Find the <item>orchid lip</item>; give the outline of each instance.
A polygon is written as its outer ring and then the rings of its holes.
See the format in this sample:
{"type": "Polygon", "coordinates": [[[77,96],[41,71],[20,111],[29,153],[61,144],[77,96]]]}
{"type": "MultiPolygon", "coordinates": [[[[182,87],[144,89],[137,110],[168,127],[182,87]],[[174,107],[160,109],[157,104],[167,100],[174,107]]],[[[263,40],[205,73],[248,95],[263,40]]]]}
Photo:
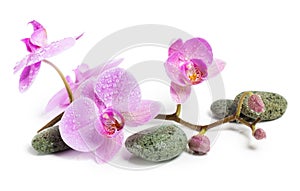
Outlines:
{"type": "Polygon", "coordinates": [[[199,68],[196,64],[191,61],[186,61],[185,64],[182,65],[182,72],[183,72],[186,79],[191,85],[195,85],[200,83],[206,79],[207,74],[199,68]]]}
{"type": "Polygon", "coordinates": [[[113,137],[117,135],[123,129],[125,122],[124,118],[119,112],[112,108],[107,108],[101,113],[99,118],[103,129],[101,130],[102,134],[104,134],[109,137],[113,137]]]}

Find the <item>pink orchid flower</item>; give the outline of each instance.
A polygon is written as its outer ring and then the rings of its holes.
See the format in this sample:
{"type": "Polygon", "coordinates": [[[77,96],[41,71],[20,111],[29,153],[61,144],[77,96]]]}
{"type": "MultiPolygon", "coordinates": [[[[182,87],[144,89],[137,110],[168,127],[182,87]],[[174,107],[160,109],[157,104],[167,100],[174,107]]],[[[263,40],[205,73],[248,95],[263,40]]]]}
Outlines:
{"type": "Polygon", "coordinates": [[[213,60],[213,55],[212,50],[208,42],[201,38],[192,38],[183,43],[183,42],[180,38],[172,44],[169,48],[168,53],[169,57],[165,63],[165,68],[168,75],[171,80],[170,92],[173,100],[178,103],[182,103],[186,101],[189,96],[191,92],[191,86],[198,84],[209,78],[213,77],[220,73],[224,68],[226,64],[222,61],[217,59],[213,60]]]}
{"type": "MultiPolygon", "coordinates": [[[[90,67],[86,64],[82,64],[77,67],[74,71],[75,75],[75,81],[72,80],[70,76],[66,76],[67,81],[69,84],[72,92],[75,92],[82,83],[91,78],[96,78],[104,71],[117,66],[122,62],[122,59],[121,59],[114,61],[110,61],[106,63],[103,65],[98,66],[94,68],[88,68],[90,67]]],[[[45,111],[48,112],[52,110],[57,107],[61,109],[65,109],[70,103],[69,97],[67,92],[65,88],[63,88],[53,96],[49,101],[46,107],[45,111]]],[[[76,94],[76,96],[74,95],[75,100],[78,96],[76,94]]]]}
{"type": "Polygon", "coordinates": [[[72,37],[65,38],[61,40],[53,42],[49,44],[47,42],[47,36],[46,29],[37,21],[34,20],[28,23],[33,26],[34,31],[29,39],[27,38],[20,40],[25,43],[27,50],[31,54],[26,55],[22,60],[18,62],[14,68],[14,73],[18,72],[19,70],[23,69],[20,77],[19,84],[19,88],[20,92],[26,91],[31,85],[38,73],[41,65],[41,61],[48,58],[52,57],[68,49],[74,45],[76,40],[80,38],[82,35],[74,38],[72,37]]]}
{"type": "Polygon", "coordinates": [[[118,152],[121,147],[123,139],[123,135],[122,130],[125,125],[132,126],[136,126],[144,124],[154,118],[160,110],[160,104],[154,101],[146,100],[141,100],[141,92],[137,82],[131,74],[120,68],[111,68],[101,73],[96,79],[90,78],[82,83],[74,94],[79,97],[67,107],[61,120],[59,128],[62,138],[66,144],[75,150],[83,152],[90,152],[94,154],[97,161],[108,161],[118,152]]]}

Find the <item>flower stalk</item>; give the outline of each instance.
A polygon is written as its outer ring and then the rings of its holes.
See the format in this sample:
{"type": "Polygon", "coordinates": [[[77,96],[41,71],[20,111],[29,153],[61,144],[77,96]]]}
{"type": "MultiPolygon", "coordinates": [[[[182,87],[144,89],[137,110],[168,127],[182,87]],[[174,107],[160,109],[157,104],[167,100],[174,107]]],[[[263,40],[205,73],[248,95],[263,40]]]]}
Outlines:
{"type": "Polygon", "coordinates": [[[56,70],[56,71],[59,75],[63,82],[65,87],[68,94],[69,99],[70,103],[74,100],[72,92],[70,86],[67,81],[65,77],[61,71],[60,71],[58,67],[51,62],[45,59],[44,58],[43,62],[46,63],[56,70]]]}
{"type": "Polygon", "coordinates": [[[178,114],[180,114],[181,110],[181,104],[178,104],[175,113],[171,114],[160,114],[155,117],[155,119],[166,120],[174,121],[180,124],[189,128],[197,131],[201,134],[203,135],[207,130],[220,125],[230,122],[237,121],[249,127],[253,133],[256,130],[255,125],[262,120],[260,119],[262,118],[257,118],[254,122],[249,122],[240,117],[241,110],[242,108],[243,102],[247,95],[251,95],[254,93],[250,92],[246,92],[240,97],[239,102],[235,114],[224,117],[224,118],[210,124],[206,125],[196,125],[188,122],[180,118],[178,114]]]}
{"type": "MultiPolygon", "coordinates": [[[[67,81],[65,77],[58,67],[54,64],[51,62],[47,60],[43,60],[43,62],[48,64],[49,65],[53,68],[54,68],[57,73],[58,73],[64,84],[66,91],[67,91],[70,103],[72,103],[74,100],[73,94],[71,90],[70,86],[67,81]]],[[[41,132],[43,130],[53,126],[58,122],[60,121],[64,113],[63,111],[62,113],[61,113],[55,117],[45,125],[37,131],[37,133],[41,132]]]]}

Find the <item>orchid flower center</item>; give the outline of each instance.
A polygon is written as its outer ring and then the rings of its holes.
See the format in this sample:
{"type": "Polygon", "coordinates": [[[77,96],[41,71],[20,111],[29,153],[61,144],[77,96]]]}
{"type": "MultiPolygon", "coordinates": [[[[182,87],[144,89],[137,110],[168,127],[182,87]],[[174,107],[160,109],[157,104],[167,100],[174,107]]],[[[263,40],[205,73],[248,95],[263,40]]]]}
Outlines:
{"type": "Polygon", "coordinates": [[[190,61],[188,61],[184,66],[186,76],[192,85],[198,84],[202,82],[205,78],[206,77],[205,73],[201,71],[199,67],[197,67],[197,65],[190,61]]]}
{"type": "Polygon", "coordinates": [[[104,132],[107,136],[111,137],[117,134],[123,129],[124,125],[124,119],[122,115],[117,111],[111,108],[107,108],[100,116],[100,121],[103,127],[104,132]]]}

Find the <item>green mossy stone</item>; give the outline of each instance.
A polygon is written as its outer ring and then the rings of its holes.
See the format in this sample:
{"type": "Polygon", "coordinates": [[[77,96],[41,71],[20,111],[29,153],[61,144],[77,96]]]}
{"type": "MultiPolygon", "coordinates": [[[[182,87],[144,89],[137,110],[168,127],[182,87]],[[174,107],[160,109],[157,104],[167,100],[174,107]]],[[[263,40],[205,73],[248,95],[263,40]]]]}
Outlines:
{"type": "Polygon", "coordinates": [[[187,142],[187,138],[185,133],[178,127],[174,125],[166,125],[162,126],[158,126],[147,129],[134,134],[128,137],[125,142],[125,145],[128,151],[137,156],[149,161],[158,162],[169,160],[174,158],[182,153],[186,148],[187,142]]]}
{"type": "Polygon", "coordinates": [[[32,140],[32,147],[39,153],[44,154],[48,154],[63,151],[70,149],[70,147],[69,146],[65,144],[60,135],[60,133],[58,127],[59,126],[54,126],[39,132],[37,135],[36,134],[32,140]]]}
{"type": "MultiPolygon", "coordinates": [[[[266,121],[273,120],[280,118],[285,112],[288,104],[286,99],[282,96],[278,94],[270,92],[256,91],[251,91],[255,94],[256,94],[260,95],[265,105],[265,110],[263,113],[259,114],[256,113],[251,110],[247,105],[248,97],[250,96],[246,96],[244,100],[241,112],[242,114],[253,119],[259,118],[260,116],[262,121],[266,121]]],[[[233,101],[237,104],[239,100],[239,99],[244,92],[243,92],[236,96],[235,100],[233,101]]]]}

